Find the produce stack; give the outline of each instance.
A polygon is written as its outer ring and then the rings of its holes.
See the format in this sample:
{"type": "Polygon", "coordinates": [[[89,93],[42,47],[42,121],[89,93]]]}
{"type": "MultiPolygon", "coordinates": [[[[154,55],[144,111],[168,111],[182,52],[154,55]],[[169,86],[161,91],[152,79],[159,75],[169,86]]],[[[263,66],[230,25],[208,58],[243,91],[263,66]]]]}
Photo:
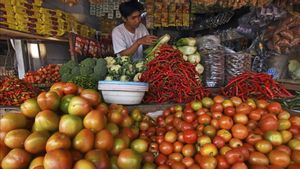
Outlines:
{"type": "Polygon", "coordinates": [[[110,168],[131,169],[139,169],[143,167],[147,167],[155,168],[153,162],[154,158],[153,154],[147,152],[149,145],[146,139],[139,138],[139,126],[146,125],[154,126],[153,121],[148,117],[142,115],[140,111],[136,109],[129,113],[127,108],[121,105],[113,105],[108,106],[101,102],[100,94],[96,90],[88,89],[82,90],[72,83],[56,83],[50,89],[50,91],[40,93],[37,98],[26,100],[20,107],[22,113],[7,113],[0,119],[0,134],[1,138],[0,143],[1,154],[0,159],[1,167],[5,169],[12,168],[24,168],[35,169],[39,168],[50,169],[106,169],[110,168]]]}
{"type": "Polygon", "coordinates": [[[60,66],[55,64],[50,64],[48,65],[40,68],[36,71],[30,71],[25,74],[24,81],[28,83],[35,84],[43,85],[43,84],[51,86],[53,83],[61,81],[60,80],[60,73],[59,75],[60,66]]]}
{"type": "Polygon", "coordinates": [[[104,58],[107,62],[108,75],[106,76],[105,80],[109,80],[126,81],[140,81],[140,77],[142,73],[145,69],[145,65],[144,61],[141,60],[141,61],[132,62],[129,56],[123,56],[121,57],[114,58],[112,57],[108,57],[104,58]]]}
{"type": "Polygon", "coordinates": [[[183,56],[184,60],[189,62],[195,65],[196,67],[196,71],[197,71],[199,76],[203,73],[204,69],[204,67],[200,64],[201,58],[200,53],[197,51],[196,40],[197,39],[190,37],[186,38],[183,38],[179,39],[176,43],[176,48],[180,50],[183,54],[183,56]]]}
{"type": "Polygon", "coordinates": [[[244,102],[238,97],[233,97],[226,99],[220,95],[213,98],[204,97],[202,100],[194,101],[184,106],[178,105],[173,106],[164,110],[162,114],[156,118],[156,126],[151,126],[144,128],[140,128],[140,138],[147,138],[151,142],[149,146],[149,151],[156,154],[155,162],[158,168],[227,169],[227,168],[236,169],[279,168],[300,169],[300,139],[299,135],[300,123],[300,117],[291,115],[286,111],[283,110],[278,102],[268,102],[265,100],[255,100],[250,99],[244,102]]]}
{"type": "Polygon", "coordinates": [[[0,105],[5,106],[18,106],[26,100],[30,98],[33,98],[37,96],[38,90],[31,84],[27,83],[22,80],[20,80],[16,77],[4,77],[0,82],[0,105]]]}
{"type": "Polygon", "coordinates": [[[78,65],[75,61],[71,60],[64,64],[59,71],[61,78],[63,82],[72,82],[84,88],[96,88],[97,84],[98,81],[104,79],[107,73],[106,65],[106,61],[102,58],[97,59],[93,58],[87,58],[79,63],[78,65]]]}

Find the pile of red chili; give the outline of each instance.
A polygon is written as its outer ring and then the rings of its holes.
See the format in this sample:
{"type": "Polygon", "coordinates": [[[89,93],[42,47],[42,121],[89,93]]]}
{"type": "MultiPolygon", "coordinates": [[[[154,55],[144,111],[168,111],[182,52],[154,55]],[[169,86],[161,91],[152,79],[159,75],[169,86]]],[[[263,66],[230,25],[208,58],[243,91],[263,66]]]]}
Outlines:
{"type": "Polygon", "coordinates": [[[15,77],[4,77],[0,82],[0,105],[9,106],[18,106],[26,100],[30,98],[36,97],[38,92],[37,91],[32,85],[25,82],[15,77]]]}
{"type": "Polygon", "coordinates": [[[156,56],[153,60],[146,65],[146,71],[142,75],[140,81],[149,83],[149,90],[144,98],[144,103],[155,103],[172,102],[183,103],[190,102],[194,100],[199,100],[208,95],[208,93],[206,89],[202,87],[197,73],[194,65],[183,60],[182,53],[178,50],[169,45],[162,45],[155,54],[156,56]]]}
{"type": "Polygon", "coordinates": [[[281,85],[272,79],[272,76],[264,73],[246,72],[242,74],[235,77],[231,79],[228,83],[222,90],[224,96],[228,96],[229,97],[233,96],[237,96],[245,100],[248,98],[266,99],[285,98],[292,97],[293,95],[285,89],[285,87],[281,85]]]}

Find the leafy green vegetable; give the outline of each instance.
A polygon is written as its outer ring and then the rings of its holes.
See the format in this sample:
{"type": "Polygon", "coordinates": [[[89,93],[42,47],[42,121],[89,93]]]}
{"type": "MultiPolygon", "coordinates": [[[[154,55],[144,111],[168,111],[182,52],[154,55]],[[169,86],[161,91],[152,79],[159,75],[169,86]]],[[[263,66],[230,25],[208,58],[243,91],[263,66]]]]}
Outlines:
{"type": "Polygon", "coordinates": [[[166,35],[161,36],[158,41],[157,41],[153,44],[148,47],[144,52],[145,57],[147,62],[149,62],[155,57],[154,54],[157,49],[163,44],[168,43],[168,42],[170,39],[171,38],[169,34],[164,34],[166,35]]]}
{"type": "Polygon", "coordinates": [[[191,55],[193,54],[197,51],[197,47],[187,46],[181,46],[177,48],[185,55],[191,55]]]}
{"type": "Polygon", "coordinates": [[[200,63],[201,59],[200,55],[197,51],[196,53],[189,55],[188,56],[188,61],[193,64],[197,64],[200,63]]]}
{"type": "Polygon", "coordinates": [[[177,48],[179,46],[195,46],[196,44],[196,39],[192,37],[185,37],[187,38],[182,38],[177,41],[176,44],[177,48]]]}

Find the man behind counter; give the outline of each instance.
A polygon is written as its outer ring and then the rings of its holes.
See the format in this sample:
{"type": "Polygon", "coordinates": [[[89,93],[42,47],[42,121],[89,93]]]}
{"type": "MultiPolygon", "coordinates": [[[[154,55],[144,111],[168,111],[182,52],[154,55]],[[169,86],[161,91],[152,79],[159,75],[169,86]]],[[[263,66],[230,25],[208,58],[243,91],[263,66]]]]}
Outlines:
{"type": "Polygon", "coordinates": [[[121,3],[119,7],[120,12],[124,23],[121,24],[114,28],[112,32],[112,40],[113,44],[114,52],[118,56],[131,56],[132,60],[134,61],[138,60],[143,59],[143,45],[150,45],[156,41],[158,37],[150,35],[146,28],[141,22],[141,14],[144,9],[143,5],[135,0],[129,0],[131,1],[121,3]]]}

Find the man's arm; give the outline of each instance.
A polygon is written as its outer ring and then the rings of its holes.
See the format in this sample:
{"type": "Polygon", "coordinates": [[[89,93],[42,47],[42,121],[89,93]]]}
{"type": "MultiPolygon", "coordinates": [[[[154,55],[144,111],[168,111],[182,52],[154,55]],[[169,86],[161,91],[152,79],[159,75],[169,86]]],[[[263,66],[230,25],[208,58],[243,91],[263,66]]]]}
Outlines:
{"type": "Polygon", "coordinates": [[[150,45],[156,41],[157,39],[157,37],[156,36],[148,35],[146,36],[145,36],[141,38],[136,41],[128,48],[124,50],[118,53],[122,56],[131,56],[136,52],[140,45],[150,45]]]}

